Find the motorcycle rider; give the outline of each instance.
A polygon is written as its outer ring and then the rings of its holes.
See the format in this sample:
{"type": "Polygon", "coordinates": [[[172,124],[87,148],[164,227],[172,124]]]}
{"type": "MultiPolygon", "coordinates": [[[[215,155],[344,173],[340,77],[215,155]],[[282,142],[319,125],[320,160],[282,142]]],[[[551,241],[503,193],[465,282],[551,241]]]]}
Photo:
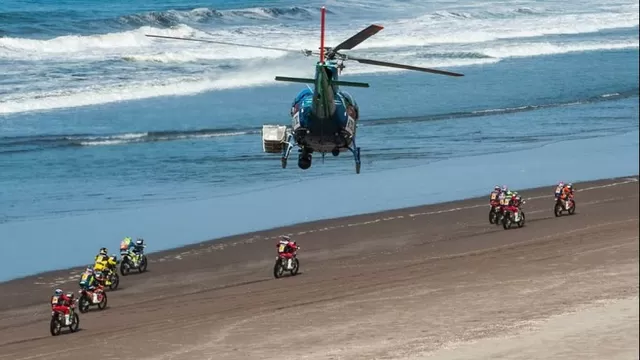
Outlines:
{"type": "Polygon", "coordinates": [[[107,258],[106,263],[103,272],[105,276],[105,285],[109,287],[112,283],[111,279],[111,275],[116,273],[117,259],[115,254],[112,254],[107,258]]]}
{"type": "Polygon", "coordinates": [[[93,266],[94,271],[105,271],[103,270],[107,267],[108,259],[108,254],[107,256],[108,251],[107,248],[103,247],[100,250],[98,255],[96,255],[94,262],[94,268],[93,266]]]}
{"type": "Polygon", "coordinates": [[[133,242],[131,237],[125,237],[121,243],[120,248],[121,253],[126,252],[132,259],[137,266],[139,262],[145,246],[144,239],[140,238],[133,242]]]}
{"type": "Polygon", "coordinates": [[[116,254],[111,254],[108,259],[107,262],[107,268],[109,272],[115,272],[116,270],[117,263],[118,263],[116,254]]]}
{"type": "Polygon", "coordinates": [[[51,298],[50,302],[52,307],[52,311],[58,311],[63,312],[65,318],[65,325],[67,326],[71,325],[71,315],[73,315],[74,294],[71,292],[66,294],[59,288],[54,290],[54,294],[51,298]]]}
{"type": "Polygon", "coordinates": [[[98,280],[96,275],[100,272],[95,272],[91,266],[88,266],[85,271],[82,275],[80,280],[79,285],[81,289],[93,294],[93,301],[95,302],[97,298],[97,294],[95,294],[95,290],[100,286],[100,282],[98,280]]]}
{"type": "Polygon", "coordinates": [[[567,206],[567,201],[573,199],[574,194],[573,185],[570,183],[563,187],[562,191],[560,195],[560,199],[562,202],[564,207],[566,208],[567,206]]]}
{"type": "Polygon", "coordinates": [[[499,196],[501,192],[501,190],[500,186],[496,185],[494,188],[494,189],[490,194],[490,205],[494,206],[498,204],[499,202],[499,196]]]}
{"type": "Polygon", "coordinates": [[[287,270],[292,270],[292,260],[297,250],[301,247],[297,245],[295,241],[291,241],[290,237],[286,235],[282,235],[280,241],[276,245],[278,249],[278,255],[283,257],[287,259],[287,270]]]}
{"type": "Polygon", "coordinates": [[[121,241],[120,248],[121,253],[129,251],[132,241],[131,237],[126,237],[121,241]]]}
{"type": "Polygon", "coordinates": [[[507,186],[504,186],[499,196],[499,203],[501,207],[503,207],[508,206],[510,199],[512,195],[512,192],[505,187],[507,186]]]}
{"type": "Polygon", "coordinates": [[[520,220],[520,206],[525,203],[524,202],[521,197],[517,192],[513,192],[510,198],[509,205],[509,209],[514,215],[514,221],[517,221],[516,222],[520,220]]]}
{"type": "MultiPolygon", "coordinates": [[[[99,254],[96,256],[95,261],[94,268],[93,268],[95,272],[102,272],[108,275],[115,267],[116,263],[107,255],[108,249],[103,247],[100,250],[99,254]]],[[[105,282],[108,287],[111,283],[109,277],[107,276],[105,282]]]]}
{"type": "Polygon", "coordinates": [[[565,185],[563,181],[560,181],[556,187],[555,190],[555,200],[557,201],[559,198],[563,189],[564,189],[565,185]]]}
{"type": "Polygon", "coordinates": [[[94,272],[95,281],[97,285],[96,284],[96,289],[101,288],[99,287],[104,287],[106,282],[106,277],[104,273],[100,271],[95,271],[97,272],[94,272]]]}

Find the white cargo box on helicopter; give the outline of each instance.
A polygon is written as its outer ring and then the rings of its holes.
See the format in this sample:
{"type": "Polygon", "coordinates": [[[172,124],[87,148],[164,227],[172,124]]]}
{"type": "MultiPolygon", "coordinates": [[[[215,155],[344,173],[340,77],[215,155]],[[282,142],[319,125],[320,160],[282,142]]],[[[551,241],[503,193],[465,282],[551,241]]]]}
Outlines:
{"type": "Polygon", "coordinates": [[[284,125],[263,125],[262,131],[262,135],[263,151],[267,153],[281,153],[286,145],[287,145],[286,140],[291,131],[284,125]]]}

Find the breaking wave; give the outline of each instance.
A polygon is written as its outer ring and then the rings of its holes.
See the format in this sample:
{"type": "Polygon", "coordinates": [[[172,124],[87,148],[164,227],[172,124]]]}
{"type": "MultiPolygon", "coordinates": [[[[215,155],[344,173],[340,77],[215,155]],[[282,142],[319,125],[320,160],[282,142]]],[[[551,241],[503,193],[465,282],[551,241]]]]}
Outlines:
{"type": "MultiPolygon", "coordinates": [[[[318,39],[317,7],[281,6],[223,10],[208,7],[143,11],[93,18],[83,21],[85,28],[91,28],[95,22],[110,22],[109,33],[64,31],[72,34],[41,39],[26,32],[18,36],[0,37],[0,67],[7,69],[0,77],[0,115],[84,106],[165,96],[189,95],[206,91],[274,84],[274,72],[284,70],[290,76],[308,76],[315,59],[274,51],[147,38],[145,34],[181,37],[209,37],[217,40],[292,49],[316,48],[318,39]]],[[[329,45],[344,40],[373,19],[381,19],[385,29],[355,49],[361,56],[416,65],[444,68],[490,64],[514,57],[528,57],[577,52],[638,48],[638,4],[619,1],[615,4],[590,4],[587,12],[583,3],[563,5],[533,2],[529,6],[479,2],[457,5],[416,1],[391,2],[385,7],[362,0],[345,0],[329,5],[334,12],[329,18],[332,22],[327,38],[329,45]]],[[[3,31],[11,33],[11,22],[19,22],[24,30],[32,19],[39,29],[53,27],[60,30],[73,15],[62,10],[47,13],[53,25],[37,20],[36,16],[46,18],[44,13],[10,13],[0,11],[0,22],[9,21],[3,31]]],[[[402,70],[349,63],[346,74],[382,73],[402,70]]]]}
{"type": "Polygon", "coordinates": [[[218,21],[226,23],[232,23],[247,20],[305,20],[312,19],[317,12],[300,7],[275,7],[271,8],[265,7],[237,10],[224,10],[220,11],[212,8],[199,8],[188,10],[178,10],[156,11],[122,16],[116,19],[115,22],[133,27],[149,26],[167,28],[184,24],[197,24],[208,23],[214,21],[218,21]]]}

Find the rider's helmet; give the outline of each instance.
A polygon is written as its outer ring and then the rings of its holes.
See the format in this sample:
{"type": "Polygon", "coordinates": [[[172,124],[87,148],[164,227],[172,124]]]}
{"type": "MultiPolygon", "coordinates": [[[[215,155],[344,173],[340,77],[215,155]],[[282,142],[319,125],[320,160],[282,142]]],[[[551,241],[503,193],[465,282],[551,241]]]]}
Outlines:
{"type": "Polygon", "coordinates": [[[564,186],[564,182],[562,181],[561,180],[558,184],[558,186],[564,186]]]}
{"type": "Polygon", "coordinates": [[[508,192],[508,188],[507,185],[503,185],[502,187],[502,191],[504,192],[508,192]]]}
{"type": "Polygon", "coordinates": [[[64,293],[63,292],[62,290],[58,288],[57,290],[56,288],[54,292],[55,296],[60,296],[64,293]]]}
{"type": "Polygon", "coordinates": [[[281,238],[282,240],[290,242],[288,241],[291,241],[291,238],[290,237],[286,235],[282,235],[281,238]]]}
{"type": "Polygon", "coordinates": [[[100,255],[104,255],[106,256],[108,252],[107,248],[103,247],[104,248],[101,248],[99,253],[100,255]]]}
{"type": "Polygon", "coordinates": [[[101,281],[103,278],[103,273],[101,271],[97,271],[96,270],[95,275],[96,280],[101,281]]]}
{"type": "Polygon", "coordinates": [[[117,259],[116,255],[115,254],[111,254],[109,258],[109,260],[114,261],[118,260],[117,259]]]}
{"type": "Polygon", "coordinates": [[[90,274],[93,273],[93,268],[90,264],[85,270],[85,272],[90,273],[90,274]]]}
{"type": "Polygon", "coordinates": [[[569,183],[567,186],[567,188],[572,189],[573,187],[572,183],[569,183]]]}
{"type": "Polygon", "coordinates": [[[494,191],[500,191],[500,189],[501,189],[499,185],[497,185],[494,187],[494,191]]]}
{"type": "Polygon", "coordinates": [[[135,243],[136,245],[141,246],[144,244],[144,239],[140,238],[138,238],[135,243]]]}

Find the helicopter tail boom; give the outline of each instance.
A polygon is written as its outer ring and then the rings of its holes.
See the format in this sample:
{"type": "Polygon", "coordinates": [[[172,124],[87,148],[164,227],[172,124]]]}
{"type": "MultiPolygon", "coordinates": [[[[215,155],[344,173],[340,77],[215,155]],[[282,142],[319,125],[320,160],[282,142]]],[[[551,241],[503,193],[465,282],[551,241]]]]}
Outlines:
{"type": "MultiPolygon", "coordinates": [[[[277,81],[303,83],[315,84],[316,79],[310,78],[304,78],[288,77],[276,76],[275,79],[277,81]]],[[[359,82],[345,81],[337,80],[335,81],[331,81],[331,83],[339,86],[352,87],[358,87],[367,88],[371,86],[367,83],[359,82]]]]}

